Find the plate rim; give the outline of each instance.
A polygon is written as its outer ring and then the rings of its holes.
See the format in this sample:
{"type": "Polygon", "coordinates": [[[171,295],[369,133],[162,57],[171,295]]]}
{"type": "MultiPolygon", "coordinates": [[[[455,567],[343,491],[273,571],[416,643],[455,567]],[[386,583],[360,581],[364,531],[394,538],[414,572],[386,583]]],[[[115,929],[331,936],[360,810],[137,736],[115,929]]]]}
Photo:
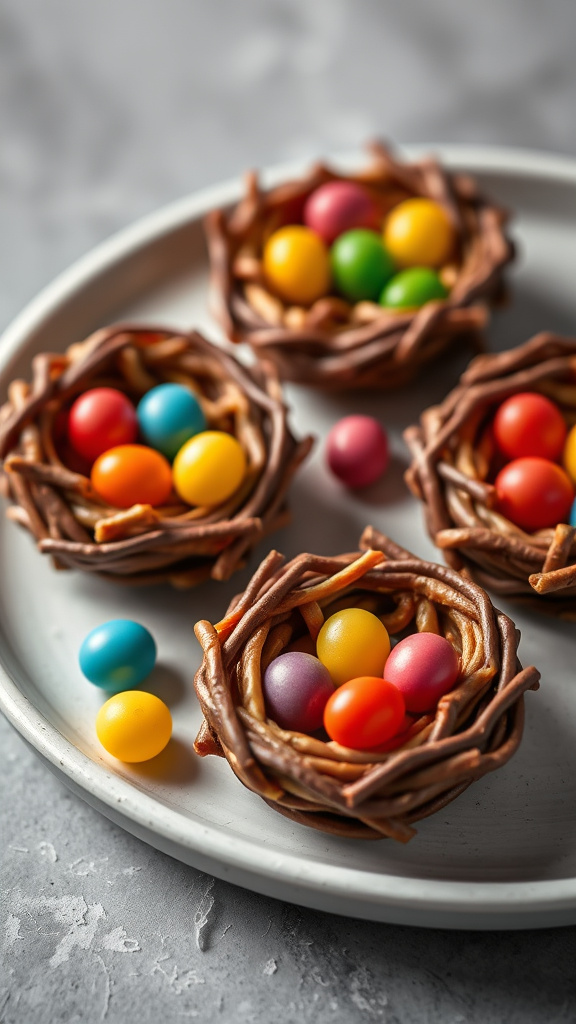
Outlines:
{"type": "MultiPolygon", "coordinates": [[[[258,891],[258,878],[304,892],[306,905],[314,906],[312,895],[322,892],[323,910],[328,896],[335,897],[335,911],[362,917],[365,906],[378,904],[378,920],[402,919],[402,912],[420,917],[417,923],[435,925],[435,915],[449,915],[459,927],[490,926],[493,915],[504,915],[511,920],[505,927],[534,927],[542,916],[544,926],[555,922],[549,918],[557,914],[559,923],[566,923],[566,912],[576,911],[576,878],[514,882],[447,881],[401,876],[322,863],[320,854],[304,861],[298,854],[273,852],[263,845],[259,848],[258,871],[254,872],[254,841],[227,834],[217,824],[202,824],[196,816],[186,817],[114,773],[102,758],[98,761],[83,753],[54,726],[22,692],[3,661],[0,650],[0,710],[31,747],[77,791],[90,795],[105,815],[107,807],[118,822],[118,815],[139,827],[153,846],[155,835],[179,849],[203,859],[213,858],[228,880],[235,882],[234,871],[253,877],[253,888],[258,891]]],[[[194,192],[138,219],[89,251],[60,274],[26,305],[0,336],[0,375],[31,334],[41,329],[44,320],[61,309],[88,283],[149,245],[197,220],[212,207],[230,204],[242,194],[242,180],[237,178],[194,192]]],[[[516,148],[434,144],[400,147],[400,152],[412,157],[432,150],[451,168],[529,178],[541,177],[557,183],[576,185],[576,158],[516,148]]],[[[302,173],[311,163],[301,159],[263,171],[265,184],[272,184],[302,173]]],[[[340,166],[355,166],[363,160],[359,152],[325,157],[340,166]]]]}

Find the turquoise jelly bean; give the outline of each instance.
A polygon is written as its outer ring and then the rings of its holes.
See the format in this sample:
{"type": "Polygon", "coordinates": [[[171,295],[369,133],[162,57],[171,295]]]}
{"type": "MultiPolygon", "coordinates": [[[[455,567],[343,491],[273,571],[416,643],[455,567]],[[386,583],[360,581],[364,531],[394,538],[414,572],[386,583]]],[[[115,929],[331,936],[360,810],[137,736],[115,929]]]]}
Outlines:
{"type": "Polygon", "coordinates": [[[206,421],[201,406],[194,394],[187,388],[178,384],[166,383],[153,388],[142,397],[137,408],[137,417],[141,433],[148,444],[161,452],[172,461],[183,444],[190,438],[206,429],[206,421]]]}
{"type": "Polygon", "coordinates": [[[156,644],[150,632],[139,623],[126,619],[114,619],[106,622],[92,630],[83,641],[79,653],[80,668],[89,681],[110,693],[117,693],[134,688],[148,676],[154,667],[156,659],[156,644]]]}
{"type": "Polygon", "coordinates": [[[571,527],[576,527],[576,498],[572,505],[569,518],[569,523],[571,527]]]}

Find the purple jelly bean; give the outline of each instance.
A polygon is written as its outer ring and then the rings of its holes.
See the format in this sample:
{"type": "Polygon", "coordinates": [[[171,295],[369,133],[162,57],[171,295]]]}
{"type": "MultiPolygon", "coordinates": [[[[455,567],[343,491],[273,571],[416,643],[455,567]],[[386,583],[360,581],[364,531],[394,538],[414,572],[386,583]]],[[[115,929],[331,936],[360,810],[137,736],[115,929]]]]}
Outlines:
{"type": "Polygon", "coordinates": [[[334,685],[327,670],[318,659],[309,654],[294,651],[283,654],[271,662],[265,672],[263,680],[263,691],[268,716],[284,729],[307,733],[313,733],[322,726],[324,708],[329,698],[334,691],[334,685]]]}

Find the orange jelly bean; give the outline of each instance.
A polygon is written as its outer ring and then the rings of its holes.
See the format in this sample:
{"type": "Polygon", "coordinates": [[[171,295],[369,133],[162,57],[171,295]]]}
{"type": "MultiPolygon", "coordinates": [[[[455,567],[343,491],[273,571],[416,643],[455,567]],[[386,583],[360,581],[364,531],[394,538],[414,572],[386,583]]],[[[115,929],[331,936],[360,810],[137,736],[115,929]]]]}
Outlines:
{"type": "Polygon", "coordinates": [[[148,447],[134,444],[114,447],[100,455],[92,467],[91,478],[92,485],[99,496],[111,505],[118,508],[129,508],[135,504],[148,504],[152,506],[159,506],[166,502],[172,490],[172,476],[170,464],[160,452],[148,447]]]}

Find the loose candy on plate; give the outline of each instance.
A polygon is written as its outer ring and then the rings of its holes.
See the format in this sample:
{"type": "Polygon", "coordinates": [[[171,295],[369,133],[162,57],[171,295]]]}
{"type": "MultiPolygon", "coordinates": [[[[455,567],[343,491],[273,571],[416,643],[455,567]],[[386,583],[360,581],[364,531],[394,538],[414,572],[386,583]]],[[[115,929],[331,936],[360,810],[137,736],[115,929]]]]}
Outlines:
{"type": "Polygon", "coordinates": [[[509,459],[525,457],[539,457],[551,460],[559,459],[563,451],[567,433],[567,427],[559,407],[544,395],[536,392],[522,392],[510,396],[500,405],[495,414],[493,422],[493,436],[501,452],[509,459]]]}
{"type": "Polygon", "coordinates": [[[424,198],[411,198],[400,203],[389,213],[384,227],[383,236],[386,247],[399,268],[412,267],[439,267],[448,261],[452,254],[455,242],[455,233],[451,221],[442,206],[432,200],[424,198]]]}
{"type": "Polygon", "coordinates": [[[144,681],[153,670],[156,660],[156,644],[150,632],[141,624],[129,619],[112,619],[94,628],[85,638],[79,650],[79,662],[81,670],[89,681],[103,689],[114,693],[130,689],[137,686],[144,681]]]}
{"type": "Polygon", "coordinates": [[[170,712],[165,703],[153,694],[136,690],[131,690],[113,695],[99,710],[96,721],[96,732],[101,744],[111,755],[124,762],[135,763],[149,760],[159,754],[169,742],[172,731],[172,720],[170,712]]]}
{"type": "Polygon", "coordinates": [[[405,708],[404,699],[398,688],[382,677],[370,676],[361,676],[350,680],[341,685],[328,700],[324,713],[324,724],[327,732],[331,739],[343,746],[355,749],[371,749],[381,745],[398,733],[405,719],[405,708]]]}
{"type": "Polygon", "coordinates": [[[206,429],[206,420],[200,402],[190,389],[179,384],[165,383],[150,389],[141,399],[137,407],[137,415],[140,431],[147,444],[163,453],[169,460],[173,460],[179,450],[188,439],[206,429]]]}
{"type": "Polygon", "coordinates": [[[189,504],[197,506],[209,506],[218,505],[234,494],[245,477],[247,466],[244,450],[235,437],[222,431],[205,431],[189,439],[176,455],[173,466],[174,485],[181,498],[189,504]]]}
{"type": "Polygon", "coordinates": [[[350,607],[335,613],[325,621],[317,637],[317,650],[318,658],[327,669],[335,685],[339,686],[353,678],[360,676],[381,676],[390,650],[390,640],[386,628],[378,617],[365,609],[350,607]]]}
{"type": "Polygon", "coordinates": [[[129,508],[136,504],[148,504],[154,507],[164,504],[168,499],[172,491],[172,470],[166,458],[159,452],[147,446],[131,444],[111,448],[98,457],[92,468],[91,481],[95,491],[105,501],[116,508],[129,508]]]}
{"type": "Polygon", "coordinates": [[[437,272],[430,268],[424,267],[411,267],[401,271],[388,281],[379,298],[380,304],[387,308],[407,311],[421,308],[425,304],[433,300],[442,300],[448,297],[449,292],[438,276],[437,272]]]}
{"type": "Polygon", "coordinates": [[[382,243],[380,236],[376,232],[364,229],[356,229],[347,232],[339,237],[332,246],[330,253],[332,274],[336,288],[348,299],[354,302],[365,300],[377,301],[385,284],[393,276],[395,269],[392,259],[382,243]]]}
{"type": "Polygon", "coordinates": [[[574,498],[574,488],[566,472],[557,464],[543,458],[525,457],[510,461],[497,475],[495,485],[498,502],[498,509],[504,516],[523,529],[532,532],[562,523],[567,523],[574,498]]]}
{"type": "Polygon", "coordinates": [[[270,285],[286,301],[307,306],[328,292],[330,285],[330,264],[327,248],[318,234],[307,227],[299,225],[288,225],[274,232],[268,239],[264,248],[263,259],[264,273],[270,285]]]}
{"type": "Polygon", "coordinates": [[[385,678],[397,687],[404,697],[407,712],[422,713],[434,709],[440,697],[452,689],[458,677],[460,665],[458,655],[448,640],[437,634],[426,632],[417,632],[401,640],[393,649],[388,657],[384,671],[385,678]]]}
{"type": "Polygon", "coordinates": [[[319,235],[327,245],[331,245],[343,233],[355,228],[363,228],[377,230],[379,217],[375,204],[364,188],[352,182],[344,181],[332,181],[319,186],[308,198],[304,207],[303,219],[305,224],[319,235]]]}
{"type": "Polygon", "coordinates": [[[325,705],[334,691],[334,684],[327,669],[317,658],[305,653],[294,651],[285,653],[274,659],[266,669],[262,682],[267,714],[283,728],[311,734],[321,728],[325,705]]]}
{"type": "Polygon", "coordinates": [[[352,415],[339,420],[331,429],[326,440],[326,456],[328,464],[333,473],[348,487],[357,488],[367,486],[380,478],[387,468],[389,459],[389,451],[387,435],[380,423],[372,417],[361,415],[352,415]]]}
{"type": "Polygon", "coordinates": [[[74,450],[90,462],[109,449],[121,445],[130,444],[136,440],[138,431],[138,422],[135,408],[129,398],[121,391],[108,387],[99,387],[87,390],[76,399],[70,409],[67,421],[68,438],[74,450]]]}

